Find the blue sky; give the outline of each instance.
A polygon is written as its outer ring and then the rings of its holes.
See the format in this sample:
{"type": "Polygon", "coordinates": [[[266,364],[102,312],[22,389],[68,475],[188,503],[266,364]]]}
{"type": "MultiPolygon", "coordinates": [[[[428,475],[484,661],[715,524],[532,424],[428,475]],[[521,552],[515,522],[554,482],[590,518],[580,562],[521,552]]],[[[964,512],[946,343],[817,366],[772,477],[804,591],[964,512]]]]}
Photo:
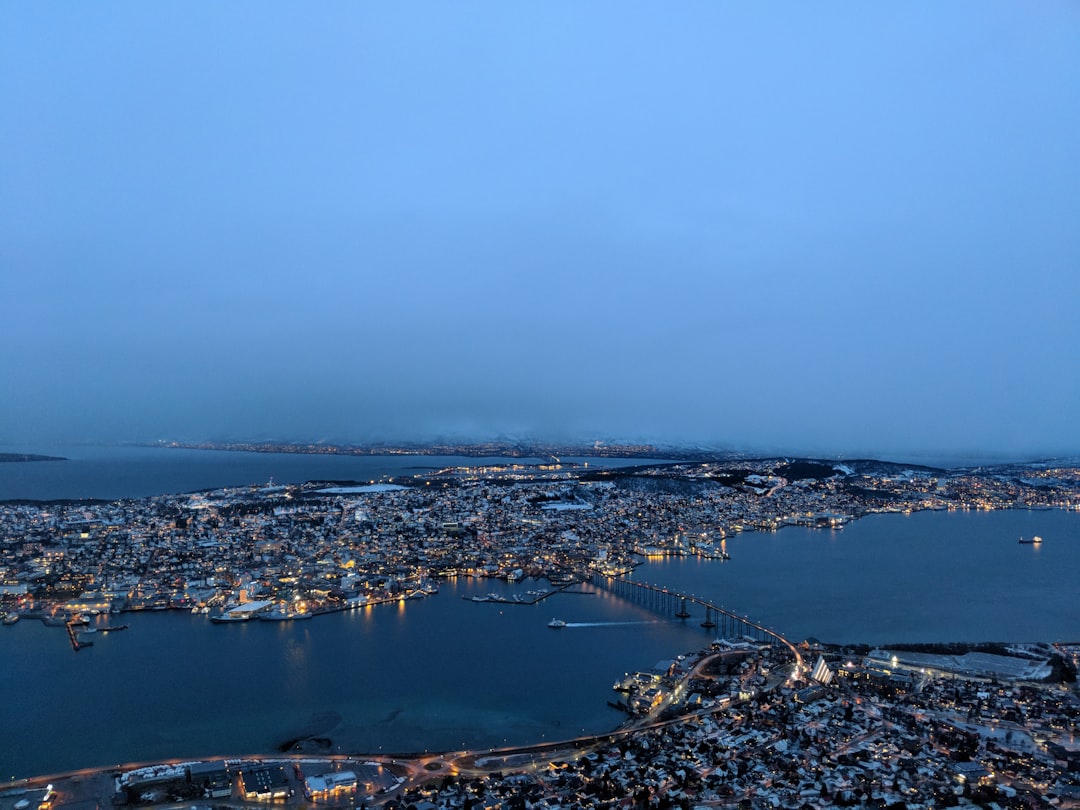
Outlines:
{"type": "Polygon", "coordinates": [[[844,454],[1039,454],[1080,452],[1080,47],[1080,8],[1074,3],[749,4],[745,3],[158,3],[4,4],[0,16],[0,443],[221,437],[351,440],[510,436],[703,442],[737,448],[844,454]]]}

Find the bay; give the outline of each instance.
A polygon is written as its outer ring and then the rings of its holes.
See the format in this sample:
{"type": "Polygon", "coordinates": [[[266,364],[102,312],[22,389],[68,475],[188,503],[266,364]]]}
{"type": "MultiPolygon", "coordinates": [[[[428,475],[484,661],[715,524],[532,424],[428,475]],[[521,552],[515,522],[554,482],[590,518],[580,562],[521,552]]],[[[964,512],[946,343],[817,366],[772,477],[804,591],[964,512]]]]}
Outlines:
{"type": "Polygon", "coordinates": [[[1057,510],[1008,510],[1004,511],[935,511],[867,516],[838,531],[789,527],[776,532],[749,532],[727,539],[730,562],[705,564],[694,559],[666,558],[635,571],[635,577],[698,596],[749,616],[795,640],[814,637],[829,643],[875,643],[970,641],[1080,641],[1080,513],[1057,510]],[[1019,537],[1043,536],[1041,545],[1019,545],[1019,537]]]}
{"type": "Polygon", "coordinates": [[[613,682],[628,670],[649,669],[660,660],[707,645],[711,636],[698,626],[662,618],[605,592],[554,595],[534,606],[471,602],[461,596],[522,593],[548,585],[461,578],[445,582],[438,596],[290,622],[211,623],[205,616],[174,612],[128,613],[110,620],[128,622],[128,631],[96,635],[94,646],[73,653],[64,630],[27,619],[0,630],[0,777],[11,778],[144,760],[273,753],[286,741],[308,735],[330,739],[332,752],[397,752],[468,749],[566,738],[615,727],[626,716],[608,706],[613,682]],[[554,615],[572,624],[556,631],[546,626],[554,615]]]}

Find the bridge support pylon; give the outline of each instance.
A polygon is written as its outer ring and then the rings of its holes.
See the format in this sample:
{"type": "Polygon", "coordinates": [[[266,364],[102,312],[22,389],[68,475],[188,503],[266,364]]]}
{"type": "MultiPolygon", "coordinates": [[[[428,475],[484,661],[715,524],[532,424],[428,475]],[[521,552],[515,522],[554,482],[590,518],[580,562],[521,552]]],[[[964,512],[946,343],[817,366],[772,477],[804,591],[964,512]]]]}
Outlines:
{"type": "Polygon", "coordinates": [[[717,626],[715,621],[713,619],[711,606],[707,606],[706,609],[705,620],[701,623],[701,627],[708,629],[714,628],[717,626]]]}
{"type": "Polygon", "coordinates": [[[681,601],[681,605],[679,611],[675,615],[679,618],[687,618],[691,615],[687,609],[687,604],[684,596],[681,601]]]}

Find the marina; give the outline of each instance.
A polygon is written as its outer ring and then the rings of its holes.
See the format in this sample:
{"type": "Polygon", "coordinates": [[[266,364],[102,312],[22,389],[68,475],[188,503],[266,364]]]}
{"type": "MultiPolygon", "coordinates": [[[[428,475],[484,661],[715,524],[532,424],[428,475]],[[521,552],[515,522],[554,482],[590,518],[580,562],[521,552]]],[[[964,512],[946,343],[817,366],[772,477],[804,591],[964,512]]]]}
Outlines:
{"type": "MultiPolygon", "coordinates": [[[[461,598],[478,603],[492,603],[504,605],[513,605],[532,606],[538,604],[552,595],[559,593],[566,593],[571,586],[577,584],[577,580],[572,580],[563,584],[559,584],[554,587],[542,590],[529,590],[524,593],[514,593],[510,595],[493,592],[482,595],[464,596],[461,598]]],[[[507,581],[513,582],[518,579],[514,577],[507,581]]]]}

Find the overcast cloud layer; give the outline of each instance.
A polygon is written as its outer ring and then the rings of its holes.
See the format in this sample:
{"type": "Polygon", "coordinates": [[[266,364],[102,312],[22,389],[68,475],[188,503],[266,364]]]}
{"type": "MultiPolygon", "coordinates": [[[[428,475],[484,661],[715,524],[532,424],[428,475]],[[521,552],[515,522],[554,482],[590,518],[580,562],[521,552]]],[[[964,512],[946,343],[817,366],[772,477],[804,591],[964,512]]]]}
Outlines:
{"type": "Polygon", "coordinates": [[[1080,8],[1074,3],[751,4],[747,3],[113,3],[7,3],[0,16],[0,443],[271,437],[362,441],[510,435],[707,442],[731,447],[841,453],[1070,453],[1080,451],[1080,8]]]}

